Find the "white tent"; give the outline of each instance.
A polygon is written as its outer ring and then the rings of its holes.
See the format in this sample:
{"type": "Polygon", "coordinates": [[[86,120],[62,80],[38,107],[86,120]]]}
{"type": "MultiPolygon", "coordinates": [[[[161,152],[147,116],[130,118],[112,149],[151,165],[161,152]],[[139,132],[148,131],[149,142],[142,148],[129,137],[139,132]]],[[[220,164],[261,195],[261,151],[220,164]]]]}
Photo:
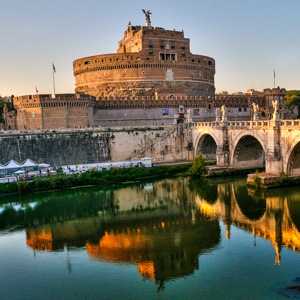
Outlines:
{"type": "Polygon", "coordinates": [[[5,168],[1,163],[0,166],[0,170],[5,169],[5,168]]]}
{"type": "Polygon", "coordinates": [[[17,162],[13,160],[11,160],[3,167],[6,169],[16,169],[21,167],[21,165],[17,162]]]}
{"type": "Polygon", "coordinates": [[[23,167],[36,167],[39,165],[30,159],[28,159],[24,161],[21,165],[23,167]]]}
{"type": "Polygon", "coordinates": [[[20,170],[17,171],[13,173],[16,174],[21,174],[26,173],[26,171],[20,170]]]}
{"type": "Polygon", "coordinates": [[[37,165],[39,166],[37,167],[42,168],[47,168],[51,166],[48,164],[42,163],[37,165]]]}

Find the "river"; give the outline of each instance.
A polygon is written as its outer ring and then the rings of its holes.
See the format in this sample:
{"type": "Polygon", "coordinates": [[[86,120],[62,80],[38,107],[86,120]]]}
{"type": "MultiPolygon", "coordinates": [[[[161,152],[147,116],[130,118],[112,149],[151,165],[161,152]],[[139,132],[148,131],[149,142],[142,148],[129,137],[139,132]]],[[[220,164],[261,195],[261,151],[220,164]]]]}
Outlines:
{"type": "Polygon", "coordinates": [[[246,187],[246,177],[228,177],[226,178],[203,179],[176,178],[120,185],[110,188],[98,187],[55,192],[39,193],[1,198],[0,214],[0,300],[99,299],[273,299],[300,298],[300,210],[300,191],[298,187],[277,189],[265,191],[255,191],[246,187]]]}

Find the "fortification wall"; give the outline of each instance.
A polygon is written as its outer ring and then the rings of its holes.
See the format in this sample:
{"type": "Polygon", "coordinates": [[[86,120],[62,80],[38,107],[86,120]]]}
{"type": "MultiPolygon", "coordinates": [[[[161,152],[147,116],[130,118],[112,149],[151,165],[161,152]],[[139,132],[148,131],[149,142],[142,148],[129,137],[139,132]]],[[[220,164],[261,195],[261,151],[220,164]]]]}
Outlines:
{"type": "Polygon", "coordinates": [[[21,162],[29,158],[30,158],[37,162],[45,162],[49,163],[53,166],[58,166],[68,164],[90,163],[95,162],[106,161],[110,159],[109,140],[109,134],[106,132],[88,132],[70,131],[34,131],[28,132],[24,131],[12,132],[1,132],[0,137],[0,163],[4,164],[11,159],[21,162]]]}
{"type": "Polygon", "coordinates": [[[44,162],[49,163],[53,166],[58,166],[72,164],[90,163],[108,161],[136,160],[143,157],[153,157],[155,162],[162,162],[187,160],[189,153],[185,148],[190,138],[189,135],[182,126],[153,126],[151,127],[129,128],[125,129],[116,127],[112,130],[108,129],[104,130],[97,129],[91,130],[49,130],[25,131],[5,131],[0,133],[0,163],[4,164],[11,159],[21,162],[28,158],[38,162],[44,162]]]}

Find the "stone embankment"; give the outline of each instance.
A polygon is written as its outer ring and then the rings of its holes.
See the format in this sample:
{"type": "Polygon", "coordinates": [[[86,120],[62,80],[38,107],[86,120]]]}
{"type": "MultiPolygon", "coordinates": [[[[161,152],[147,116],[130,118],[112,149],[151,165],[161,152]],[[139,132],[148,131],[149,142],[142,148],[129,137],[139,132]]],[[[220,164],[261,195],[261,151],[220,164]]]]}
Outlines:
{"type": "Polygon", "coordinates": [[[46,162],[53,166],[59,166],[71,164],[81,164],[111,161],[115,161],[136,160],[145,157],[152,157],[154,163],[159,162],[166,162],[183,161],[192,159],[191,154],[186,149],[187,144],[190,137],[186,131],[184,126],[175,125],[171,126],[131,127],[96,128],[76,129],[68,129],[21,131],[0,131],[0,163],[4,163],[12,159],[20,162],[30,158],[37,162],[46,162]]]}

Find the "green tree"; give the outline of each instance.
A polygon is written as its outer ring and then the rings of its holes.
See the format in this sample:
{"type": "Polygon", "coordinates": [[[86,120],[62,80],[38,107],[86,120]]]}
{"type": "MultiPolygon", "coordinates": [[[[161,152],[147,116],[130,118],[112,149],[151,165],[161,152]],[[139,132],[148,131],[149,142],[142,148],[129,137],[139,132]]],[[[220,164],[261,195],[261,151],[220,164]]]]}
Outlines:
{"type": "Polygon", "coordinates": [[[207,173],[206,168],[206,164],[205,160],[202,155],[201,153],[197,156],[199,157],[194,158],[194,162],[190,170],[190,174],[193,176],[203,176],[207,173]]]}
{"type": "Polygon", "coordinates": [[[285,97],[285,105],[291,106],[292,105],[298,106],[299,113],[300,111],[300,90],[290,90],[292,91],[287,91],[285,97]]]}

